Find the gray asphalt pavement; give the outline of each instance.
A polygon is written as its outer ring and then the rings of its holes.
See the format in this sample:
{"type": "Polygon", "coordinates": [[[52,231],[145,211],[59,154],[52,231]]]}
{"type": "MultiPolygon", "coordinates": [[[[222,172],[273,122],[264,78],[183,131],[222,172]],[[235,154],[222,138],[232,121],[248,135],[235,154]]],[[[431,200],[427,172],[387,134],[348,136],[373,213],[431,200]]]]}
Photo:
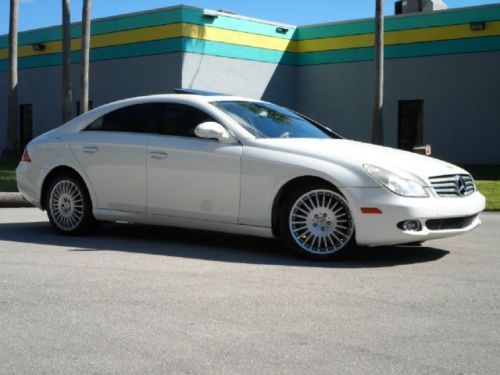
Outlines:
{"type": "Polygon", "coordinates": [[[52,231],[44,213],[32,208],[0,209],[0,373],[33,373],[56,374],[85,373],[187,373],[376,374],[498,374],[500,370],[500,214],[484,214],[481,228],[465,236],[430,242],[421,247],[388,247],[358,250],[346,259],[333,263],[315,263],[297,259],[280,243],[269,240],[167,228],[113,224],[104,225],[94,236],[80,238],[62,237],[52,231]]]}

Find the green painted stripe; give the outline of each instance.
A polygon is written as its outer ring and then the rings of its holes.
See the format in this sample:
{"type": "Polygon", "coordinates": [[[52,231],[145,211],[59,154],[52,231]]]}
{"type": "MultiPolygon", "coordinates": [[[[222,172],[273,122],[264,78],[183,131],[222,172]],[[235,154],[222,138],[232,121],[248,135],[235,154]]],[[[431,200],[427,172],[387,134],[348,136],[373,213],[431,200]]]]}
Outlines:
{"type": "MultiPolygon", "coordinates": [[[[430,27],[442,26],[468,23],[478,21],[493,21],[500,20],[500,5],[495,5],[476,8],[451,10],[433,13],[422,13],[414,15],[409,15],[389,17],[385,19],[385,31],[392,31],[430,27]]],[[[345,22],[327,25],[299,27],[295,34],[295,39],[299,40],[363,34],[374,33],[374,20],[368,20],[345,22]]]]}
{"type": "MultiPolygon", "coordinates": [[[[484,38],[475,38],[454,40],[387,46],[385,48],[385,55],[386,59],[417,57],[469,53],[500,51],[500,37],[486,37],[484,38]]],[[[374,50],[372,46],[365,48],[349,49],[343,50],[305,53],[299,54],[297,64],[303,66],[308,65],[368,61],[373,59],[374,55],[374,50]]]]}
{"type": "MultiPolygon", "coordinates": [[[[291,39],[296,28],[292,28],[288,33],[284,34],[276,32],[276,25],[249,20],[219,15],[214,21],[203,17],[202,11],[181,7],[169,9],[140,14],[92,21],[91,34],[96,35],[163,25],[182,22],[190,23],[198,25],[205,25],[219,28],[244,32],[286,39],[291,39]]],[[[28,31],[19,33],[19,45],[27,45],[38,42],[43,42],[56,41],[61,39],[61,26],[56,26],[49,28],[40,30],[28,31]]],[[[72,38],[77,38],[81,36],[81,29],[80,25],[72,25],[72,38]]],[[[0,36],[0,48],[6,48],[8,45],[8,36],[0,36]]]]}

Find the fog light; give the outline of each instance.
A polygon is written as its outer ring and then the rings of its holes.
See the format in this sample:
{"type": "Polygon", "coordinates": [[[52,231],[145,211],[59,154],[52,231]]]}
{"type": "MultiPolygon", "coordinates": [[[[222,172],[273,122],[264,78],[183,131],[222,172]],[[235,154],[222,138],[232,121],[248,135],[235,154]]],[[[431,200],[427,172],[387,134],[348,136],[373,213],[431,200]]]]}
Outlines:
{"type": "Polygon", "coordinates": [[[422,230],[422,226],[420,222],[416,220],[408,220],[398,223],[398,227],[406,231],[418,231],[422,230]]]}

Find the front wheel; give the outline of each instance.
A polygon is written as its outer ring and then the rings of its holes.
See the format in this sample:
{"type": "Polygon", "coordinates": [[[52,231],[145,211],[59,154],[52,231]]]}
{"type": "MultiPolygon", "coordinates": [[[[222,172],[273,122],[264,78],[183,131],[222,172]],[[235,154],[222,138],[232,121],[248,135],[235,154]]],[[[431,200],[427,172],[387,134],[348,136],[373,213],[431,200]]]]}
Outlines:
{"type": "Polygon", "coordinates": [[[68,235],[77,235],[86,233],[96,228],[98,224],[92,214],[92,206],[90,197],[83,183],[79,180],[73,177],[67,176],[60,176],[53,180],[50,185],[48,191],[46,205],[47,213],[52,226],[60,233],[68,235]]]}
{"type": "Polygon", "coordinates": [[[280,222],[280,232],[295,251],[308,258],[320,260],[332,259],[347,251],[354,246],[354,225],[347,201],[340,193],[327,184],[310,184],[296,189],[286,198],[281,211],[280,222]]]}

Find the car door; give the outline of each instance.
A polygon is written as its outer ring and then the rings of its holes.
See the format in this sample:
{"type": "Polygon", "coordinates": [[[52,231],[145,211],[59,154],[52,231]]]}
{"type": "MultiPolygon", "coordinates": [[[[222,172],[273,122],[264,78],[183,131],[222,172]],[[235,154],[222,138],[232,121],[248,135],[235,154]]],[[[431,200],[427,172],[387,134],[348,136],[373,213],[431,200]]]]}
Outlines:
{"type": "Polygon", "coordinates": [[[94,190],[97,201],[97,208],[124,211],[138,213],[146,213],[146,142],[148,137],[144,106],[140,104],[118,109],[103,116],[75,135],[70,142],[73,153],[89,178],[94,190]]]}
{"type": "Polygon", "coordinates": [[[194,128],[199,124],[206,121],[214,121],[208,114],[196,108],[184,104],[164,103],[157,107],[158,113],[157,118],[161,119],[157,133],[149,138],[147,148],[148,201],[147,212],[151,214],[172,216],[184,218],[236,223],[238,219],[240,196],[240,163],[242,148],[241,144],[224,144],[214,140],[197,138],[194,133],[194,128]]]}

